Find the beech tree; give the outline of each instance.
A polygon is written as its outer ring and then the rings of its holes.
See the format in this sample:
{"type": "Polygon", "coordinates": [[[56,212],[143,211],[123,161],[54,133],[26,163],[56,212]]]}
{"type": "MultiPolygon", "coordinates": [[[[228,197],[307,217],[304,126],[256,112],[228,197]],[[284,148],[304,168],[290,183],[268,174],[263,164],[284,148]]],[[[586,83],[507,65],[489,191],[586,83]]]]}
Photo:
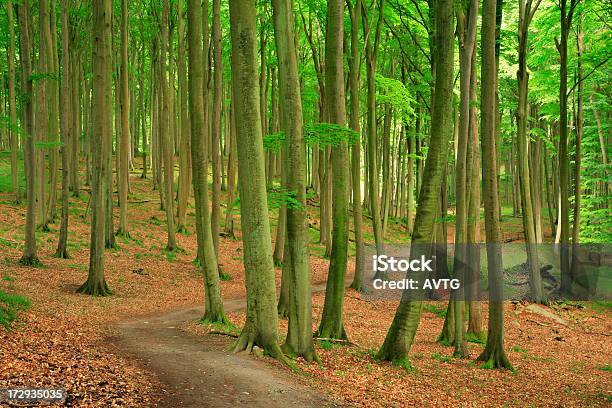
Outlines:
{"type": "Polygon", "coordinates": [[[104,277],[105,219],[113,216],[107,212],[108,208],[106,202],[109,195],[108,191],[112,186],[108,184],[107,174],[112,143],[111,135],[112,105],[111,100],[112,96],[111,89],[112,84],[111,65],[112,39],[111,35],[112,25],[112,9],[110,0],[98,0],[93,3],[92,54],[93,65],[92,92],[92,111],[98,113],[92,116],[92,171],[91,194],[91,225],[89,267],[87,281],[76,290],[78,292],[96,296],[105,296],[111,293],[104,277]]]}

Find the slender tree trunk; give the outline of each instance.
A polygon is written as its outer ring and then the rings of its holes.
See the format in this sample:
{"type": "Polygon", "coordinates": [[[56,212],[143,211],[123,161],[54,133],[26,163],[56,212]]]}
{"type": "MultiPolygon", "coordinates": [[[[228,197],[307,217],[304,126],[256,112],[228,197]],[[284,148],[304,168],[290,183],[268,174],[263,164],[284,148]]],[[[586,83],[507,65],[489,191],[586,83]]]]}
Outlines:
{"type": "Polygon", "coordinates": [[[191,140],[187,98],[188,94],[187,79],[187,69],[185,60],[183,0],[177,0],[177,7],[179,11],[177,16],[178,22],[178,61],[179,101],[180,129],[179,177],[177,219],[177,230],[181,232],[186,232],[186,214],[191,188],[191,158],[190,153],[191,147],[191,140]]]}
{"type": "Polygon", "coordinates": [[[268,213],[260,105],[258,100],[260,93],[257,77],[257,39],[255,2],[251,0],[230,0],[230,23],[231,27],[233,100],[235,105],[236,121],[236,133],[239,173],[239,188],[241,200],[241,219],[243,238],[247,296],[247,318],[241,333],[234,346],[234,352],[245,350],[249,353],[254,345],[260,346],[273,357],[283,359],[283,354],[278,344],[276,299],[275,293],[274,270],[268,213]]]}
{"type": "Polygon", "coordinates": [[[233,216],[233,205],[235,197],[237,173],[237,160],[236,137],[235,135],[236,131],[234,105],[232,104],[229,110],[230,112],[230,130],[228,142],[230,145],[228,163],[227,198],[225,228],[225,234],[231,238],[235,238],[233,216]]]}
{"type": "MultiPolygon", "coordinates": [[[[333,197],[332,211],[333,217],[332,245],[325,300],[322,316],[317,335],[324,338],[347,339],[342,317],[348,251],[348,234],[349,224],[348,220],[349,190],[348,147],[345,141],[338,145],[333,147],[331,161],[333,177],[332,191],[333,197]]],[[[344,0],[330,0],[327,4],[327,11],[328,15],[327,26],[325,74],[325,80],[327,111],[329,122],[344,126],[346,121],[344,92],[343,51],[344,25],[343,14],[344,0]]]]}
{"type": "Polygon", "coordinates": [[[49,37],[48,44],[50,53],[47,54],[47,61],[48,71],[54,79],[47,82],[48,91],[47,95],[49,112],[47,138],[50,143],[49,158],[49,193],[47,198],[46,213],[46,219],[50,222],[54,222],[57,215],[57,180],[59,164],[59,125],[58,121],[59,115],[59,81],[56,80],[59,78],[59,62],[57,50],[57,31],[55,2],[51,2],[49,11],[49,37]]]}
{"type": "Polygon", "coordinates": [[[306,148],[303,132],[303,124],[297,54],[295,42],[293,0],[273,0],[273,12],[276,46],[279,63],[279,94],[283,104],[281,108],[281,124],[289,142],[286,148],[286,174],[288,190],[296,193],[295,198],[301,205],[287,208],[287,252],[284,257],[289,257],[291,266],[290,281],[289,321],[287,338],[282,350],[288,355],[303,357],[307,361],[318,360],[312,341],[312,317],[309,256],[308,251],[309,236],[307,231],[306,206],[306,148]]]}
{"type": "Polygon", "coordinates": [[[219,222],[220,218],[221,170],[222,163],[220,151],[221,125],[221,115],[223,94],[222,81],[222,50],[221,37],[220,14],[220,0],[213,0],[213,14],[212,39],[214,58],[214,84],[212,120],[212,149],[211,153],[212,159],[212,201],[211,224],[214,248],[218,258],[219,252],[219,222]]]}
{"type": "Polygon", "coordinates": [[[105,201],[109,195],[107,191],[111,186],[107,184],[107,170],[112,142],[111,136],[112,106],[112,86],[111,63],[112,41],[111,33],[112,27],[112,14],[111,0],[101,0],[93,2],[93,39],[92,44],[93,78],[92,111],[96,113],[92,117],[92,164],[91,207],[92,211],[89,270],[87,281],[76,292],[99,296],[104,296],[110,294],[104,275],[105,217],[113,215],[106,213],[105,201]]]}
{"type": "MultiPolygon", "coordinates": [[[[471,70],[477,67],[472,65],[472,55],[474,49],[478,11],[478,0],[468,2],[465,8],[459,9],[457,13],[459,44],[460,76],[460,101],[458,130],[457,134],[458,138],[455,172],[456,217],[455,230],[455,254],[453,272],[454,277],[461,282],[465,282],[467,273],[466,267],[468,263],[468,252],[467,228],[469,204],[467,190],[467,164],[470,122],[470,92],[471,70]]],[[[454,313],[454,356],[464,358],[468,356],[463,315],[465,310],[463,285],[454,292],[455,299],[453,303],[454,313]]]]}
{"type": "MultiPolygon", "coordinates": [[[[583,119],[584,121],[583,106],[584,84],[583,78],[582,55],[584,47],[584,42],[582,28],[582,14],[580,14],[577,25],[577,55],[578,59],[577,64],[577,92],[576,96],[577,102],[577,108],[575,128],[576,130],[575,149],[574,168],[574,198],[573,219],[572,242],[571,274],[574,280],[578,280],[580,276],[580,262],[579,257],[581,253],[579,246],[579,239],[581,216],[580,212],[581,210],[581,151],[583,135],[583,119]]],[[[580,289],[586,289],[590,291],[589,282],[578,282],[580,289]]]]}
{"type": "Polygon", "coordinates": [[[40,264],[37,254],[37,244],[35,235],[36,225],[36,200],[37,160],[37,153],[34,147],[33,131],[34,127],[34,113],[32,77],[32,64],[31,60],[32,54],[31,23],[29,2],[23,2],[17,5],[19,28],[20,52],[21,78],[22,90],[25,97],[22,102],[23,121],[22,126],[27,136],[24,142],[26,185],[27,202],[25,232],[25,243],[23,252],[19,261],[20,265],[36,265],[40,264]]]}
{"type": "Polygon", "coordinates": [[[118,235],[129,236],[128,222],[127,218],[128,204],[128,193],[129,171],[128,163],[129,159],[129,143],[130,135],[129,112],[130,107],[128,81],[128,7],[127,0],[121,0],[121,61],[120,74],[121,78],[120,89],[121,119],[121,138],[118,151],[119,157],[119,172],[117,176],[119,183],[119,201],[120,215],[118,235]]]}
{"type": "Polygon", "coordinates": [[[561,16],[561,27],[560,40],[555,39],[558,51],[560,55],[560,74],[559,101],[560,117],[559,128],[560,132],[559,147],[559,175],[560,197],[560,247],[561,293],[570,294],[572,289],[573,280],[570,262],[569,245],[570,226],[569,217],[569,165],[568,140],[567,105],[568,101],[567,86],[567,79],[568,49],[567,45],[573,17],[574,10],[579,0],[570,0],[569,10],[568,11],[567,0],[560,0],[561,16]]]}
{"type": "Polygon", "coordinates": [[[189,89],[189,106],[191,133],[191,154],[192,176],[196,210],[196,228],[198,252],[198,259],[203,270],[205,279],[205,314],[203,319],[210,322],[226,323],[227,319],[224,314],[219,282],[219,275],[216,256],[213,245],[208,208],[208,175],[206,169],[206,131],[204,95],[204,79],[207,66],[202,65],[202,61],[208,61],[203,57],[202,44],[203,35],[202,30],[204,25],[202,21],[203,10],[208,16],[208,0],[204,2],[203,7],[200,0],[187,0],[188,32],[188,54],[190,70],[188,79],[189,89]]]}
{"type": "Polygon", "coordinates": [[[501,248],[501,235],[499,219],[499,204],[497,168],[497,158],[498,152],[496,148],[495,135],[496,124],[495,99],[496,78],[497,66],[495,60],[495,42],[496,0],[484,0],[482,12],[481,50],[482,54],[481,82],[481,134],[482,156],[483,193],[485,212],[485,230],[487,246],[487,257],[489,292],[489,319],[487,341],[485,349],[477,359],[483,361],[488,368],[512,368],[504,350],[504,326],[503,293],[503,272],[501,248]]]}
{"type": "Polygon", "coordinates": [[[13,1],[9,0],[7,3],[8,29],[9,33],[8,56],[8,89],[10,124],[9,128],[10,136],[11,160],[11,179],[13,195],[13,199],[15,203],[20,203],[21,199],[21,195],[19,183],[19,176],[17,156],[19,147],[17,127],[16,101],[15,96],[15,44],[14,21],[14,9],[13,1]]]}
{"type": "Polygon", "coordinates": [[[69,0],[61,0],[61,15],[62,31],[61,35],[62,47],[62,64],[63,66],[61,80],[61,103],[62,108],[60,124],[62,148],[61,146],[62,168],[62,198],[61,220],[58,245],[55,255],[56,257],[66,259],[70,257],[67,251],[69,192],[68,165],[69,141],[71,140],[72,122],[70,78],[71,73],[69,69],[71,62],[69,56],[69,33],[68,24],[69,0]]]}
{"type": "MultiPolygon", "coordinates": [[[[411,245],[410,255],[414,260],[422,255],[429,257],[433,254],[432,240],[434,232],[434,221],[439,213],[439,194],[447,158],[448,144],[451,134],[453,73],[453,2],[449,0],[437,0],[435,14],[436,37],[433,58],[436,62],[437,70],[435,78],[435,94],[432,107],[433,115],[431,124],[429,149],[422,179],[427,181],[420,191],[411,245]]],[[[378,353],[379,358],[406,366],[410,366],[407,355],[413,343],[420,319],[424,290],[412,291],[406,290],[404,294],[382,346],[378,353]]],[[[422,282],[425,278],[424,273],[417,273],[413,278],[422,282]]]]}
{"type": "Polygon", "coordinates": [[[159,123],[160,127],[160,139],[162,151],[162,157],[164,169],[164,189],[165,207],[167,222],[167,241],[166,250],[173,251],[176,247],[174,213],[174,196],[173,192],[174,176],[172,145],[172,136],[169,132],[168,119],[169,104],[168,97],[168,83],[166,79],[166,60],[168,44],[168,24],[169,0],[164,0],[163,5],[161,33],[161,52],[160,65],[161,73],[160,77],[161,99],[161,111],[159,123]]]}
{"type": "MultiPolygon", "coordinates": [[[[364,35],[368,40],[365,45],[367,81],[367,122],[368,176],[370,213],[372,216],[372,220],[377,254],[382,254],[384,251],[384,243],[382,227],[382,221],[380,215],[380,201],[378,183],[377,144],[376,121],[376,100],[375,77],[381,26],[383,17],[379,15],[375,33],[373,34],[374,44],[372,45],[369,37],[372,35],[365,11],[361,14],[364,19],[364,35]]],[[[384,8],[384,0],[380,0],[380,13],[381,14],[384,8]]]]}
{"type": "Polygon", "coordinates": [[[477,44],[474,42],[474,50],[472,54],[472,65],[470,83],[470,123],[468,157],[468,177],[471,179],[469,185],[467,231],[468,253],[467,252],[468,268],[466,295],[468,302],[469,315],[467,332],[466,336],[474,340],[484,341],[486,334],[483,330],[482,312],[480,298],[480,233],[481,229],[480,216],[481,191],[480,187],[480,150],[478,133],[477,90],[477,44]]]}
{"type": "Polygon", "coordinates": [[[359,135],[359,139],[351,148],[351,166],[353,185],[352,194],[353,201],[352,206],[353,213],[356,255],[355,256],[355,265],[354,276],[351,287],[359,292],[363,291],[363,275],[364,261],[362,204],[361,191],[362,182],[361,173],[361,133],[359,119],[360,108],[359,93],[359,66],[360,62],[359,43],[359,26],[361,18],[361,0],[356,0],[355,6],[352,8],[352,2],[348,2],[351,19],[351,51],[349,77],[350,101],[350,127],[359,135]]]}
{"type": "Polygon", "coordinates": [[[521,208],[527,256],[527,263],[529,271],[530,295],[534,301],[541,303],[545,301],[542,289],[542,284],[538,258],[535,222],[532,197],[528,147],[529,143],[527,135],[528,93],[528,86],[529,74],[527,69],[528,31],[530,22],[539,2],[532,11],[532,0],[521,0],[519,4],[519,48],[518,52],[519,58],[519,64],[517,73],[518,87],[517,143],[518,153],[519,181],[521,200],[521,208]]]}

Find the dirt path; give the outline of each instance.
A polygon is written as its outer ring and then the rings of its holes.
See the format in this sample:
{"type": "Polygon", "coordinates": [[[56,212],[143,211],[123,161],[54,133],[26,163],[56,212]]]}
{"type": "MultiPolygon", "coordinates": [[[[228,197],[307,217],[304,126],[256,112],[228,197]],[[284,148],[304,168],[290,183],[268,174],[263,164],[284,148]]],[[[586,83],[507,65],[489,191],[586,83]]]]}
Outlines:
{"type": "MultiPolygon", "coordinates": [[[[315,390],[309,388],[290,376],[282,374],[260,361],[249,356],[233,354],[226,349],[232,340],[227,337],[216,335],[196,336],[179,330],[179,325],[187,321],[195,320],[203,315],[204,307],[193,307],[157,316],[122,322],[115,326],[116,337],[113,342],[121,352],[142,362],[146,368],[156,373],[163,385],[161,407],[231,407],[243,405],[251,407],[332,407],[337,406],[315,390]]],[[[226,312],[237,311],[246,307],[245,299],[236,299],[224,302],[226,312]]],[[[322,290],[317,285],[312,291],[322,290]]]]}

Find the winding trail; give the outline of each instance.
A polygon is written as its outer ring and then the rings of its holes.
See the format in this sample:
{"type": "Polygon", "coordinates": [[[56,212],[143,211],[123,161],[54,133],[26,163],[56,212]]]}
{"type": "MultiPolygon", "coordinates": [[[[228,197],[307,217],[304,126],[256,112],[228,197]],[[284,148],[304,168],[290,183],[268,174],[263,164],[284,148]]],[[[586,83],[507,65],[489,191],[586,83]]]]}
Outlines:
{"type": "MultiPolygon", "coordinates": [[[[137,359],[149,370],[155,372],[164,387],[159,407],[211,407],[220,408],[240,406],[257,407],[338,407],[322,394],[299,382],[296,378],[274,369],[264,362],[242,353],[234,354],[227,350],[230,340],[226,337],[212,334],[197,336],[180,330],[179,326],[184,322],[196,320],[204,314],[204,307],[192,307],[157,315],[121,322],[112,327],[115,333],[113,344],[126,356],[137,359]]],[[[245,298],[224,301],[225,312],[237,311],[246,308],[245,298]]],[[[313,285],[313,292],[324,290],[324,285],[313,285]]]]}

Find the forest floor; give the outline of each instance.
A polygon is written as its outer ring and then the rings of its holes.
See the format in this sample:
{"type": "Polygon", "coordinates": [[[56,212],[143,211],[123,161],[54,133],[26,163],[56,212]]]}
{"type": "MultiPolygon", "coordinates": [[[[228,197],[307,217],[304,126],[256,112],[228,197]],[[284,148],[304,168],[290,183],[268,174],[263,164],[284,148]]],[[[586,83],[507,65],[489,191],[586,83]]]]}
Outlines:
{"type": "MultiPolygon", "coordinates": [[[[348,289],[345,300],[345,325],[353,345],[343,346],[322,342],[317,349],[323,364],[299,362],[292,369],[265,357],[232,355],[227,351],[233,338],[210,333],[211,328],[197,324],[203,302],[203,280],[194,263],[196,241],[192,226],[187,234],[177,234],[179,251],[165,252],[166,236],[164,214],[159,207],[159,192],[151,190],[151,181],[138,179],[136,173],[132,176],[129,214],[131,238],[117,237],[118,248],[106,252],[106,279],[114,295],[98,298],[75,294],[75,290],[87,277],[89,244],[88,188],[70,202],[69,260],[53,258],[60,224],[57,219],[48,232],[37,231],[41,268],[22,267],[17,264],[24,240],[25,204],[15,205],[6,190],[0,192],[0,293],[17,294],[28,299],[32,306],[20,312],[10,331],[0,327],[0,387],[60,387],[68,390],[66,406],[91,407],[207,406],[203,399],[216,398],[213,406],[231,406],[243,403],[271,405],[292,402],[297,406],[331,404],[355,406],[565,406],[609,406],[612,399],[612,321],[608,304],[566,304],[544,309],[561,320],[521,303],[506,304],[506,349],[516,371],[484,370],[470,360],[451,359],[452,349],[435,343],[442,326],[445,303],[428,302],[410,356],[414,369],[410,371],[374,360],[398,303],[362,300],[358,293],[348,289]]],[[[245,314],[240,310],[245,293],[239,221],[236,215],[238,239],[222,238],[219,257],[222,269],[232,277],[221,284],[229,319],[240,328],[245,314]]],[[[313,284],[325,282],[328,261],[322,257],[323,247],[313,242],[318,238],[316,208],[310,209],[313,243],[311,260],[313,284]]],[[[320,292],[313,294],[313,327],[318,324],[325,295],[320,292]]],[[[390,223],[390,240],[408,240],[400,224],[390,223]]],[[[508,220],[503,232],[510,234],[520,231],[520,219],[508,220]]],[[[476,358],[483,345],[471,343],[471,355],[476,358]]],[[[188,208],[188,225],[193,226],[194,209],[188,208]]],[[[281,320],[281,337],[286,331],[286,321],[281,320]]],[[[276,283],[280,286],[280,268],[276,283]]]]}

